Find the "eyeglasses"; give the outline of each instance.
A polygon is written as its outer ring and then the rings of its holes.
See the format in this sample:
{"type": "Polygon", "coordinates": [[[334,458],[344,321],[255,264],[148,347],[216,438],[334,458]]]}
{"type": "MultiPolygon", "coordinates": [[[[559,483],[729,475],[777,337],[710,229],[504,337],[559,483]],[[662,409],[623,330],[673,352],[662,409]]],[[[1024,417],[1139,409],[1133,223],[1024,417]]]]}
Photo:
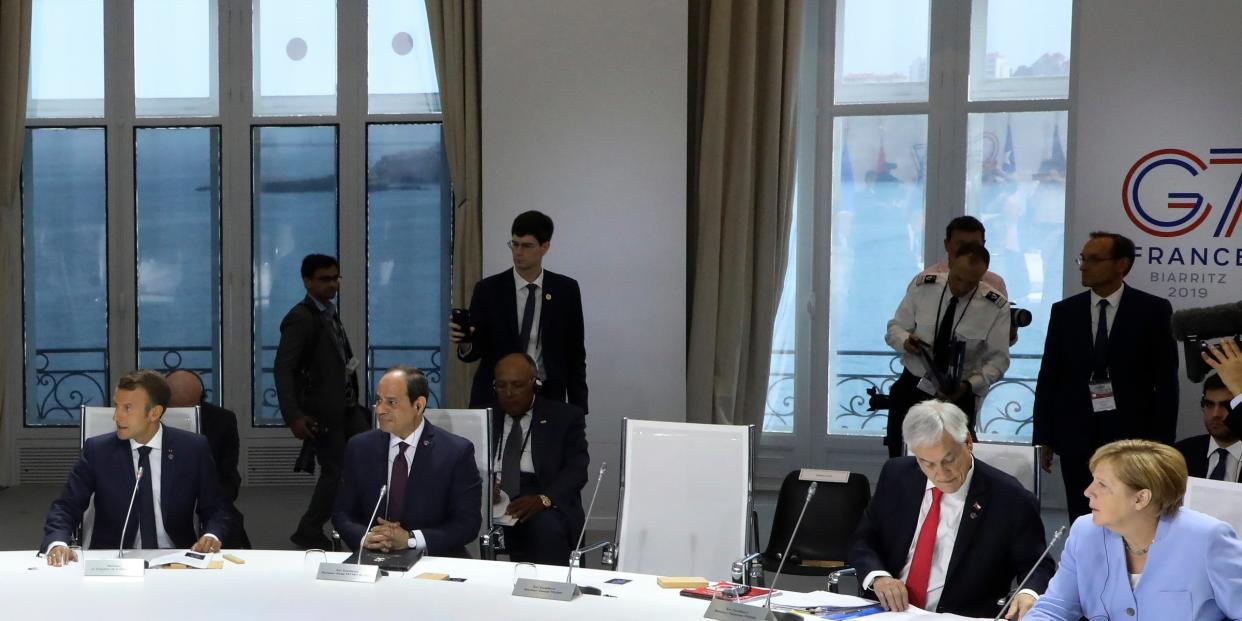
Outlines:
{"type": "Polygon", "coordinates": [[[1079,266],[1081,266],[1085,264],[1092,265],[1107,261],[1113,261],[1117,258],[1109,257],[1087,256],[1080,255],[1074,262],[1079,266]]]}
{"type": "Polygon", "coordinates": [[[512,250],[516,250],[531,251],[541,245],[533,242],[518,242],[510,240],[506,245],[512,250]]]}
{"type": "Polygon", "coordinates": [[[1214,401],[1205,398],[1200,401],[1201,408],[1205,409],[1220,407],[1218,408],[1228,409],[1231,402],[1230,400],[1214,401]]]}
{"type": "Polygon", "coordinates": [[[516,392],[521,390],[532,384],[534,380],[521,380],[508,382],[498,381],[494,381],[492,385],[493,389],[499,393],[512,392],[516,392]]]}

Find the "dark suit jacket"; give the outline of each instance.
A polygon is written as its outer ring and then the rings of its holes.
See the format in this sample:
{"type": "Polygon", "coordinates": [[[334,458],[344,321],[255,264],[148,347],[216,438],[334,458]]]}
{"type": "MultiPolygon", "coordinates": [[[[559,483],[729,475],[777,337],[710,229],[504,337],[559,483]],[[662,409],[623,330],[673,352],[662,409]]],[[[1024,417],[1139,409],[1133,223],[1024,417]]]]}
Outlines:
{"type": "MultiPolygon", "coordinates": [[[[545,375],[540,394],[549,398],[569,402],[588,412],[583,313],[579,285],[574,279],[545,270],[542,290],[543,298],[539,326],[545,375]]],[[[481,361],[472,384],[470,408],[480,408],[494,401],[493,382],[495,364],[506,354],[525,351],[519,340],[520,332],[513,268],[476,282],[470,304],[470,319],[475,328],[470,353],[459,358],[466,362],[481,361]]]]}
{"type": "Polygon", "coordinates": [[[1097,414],[1092,411],[1089,388],[1093,347],[1089,290],[1053,304],[1036,391],[1034,409],[1034,443],[1052,447],[1059,454],[1080,459],[1089,458],[1096,448],[1114,440],[1139,438],[1172,444],[1175,439],[1178,408],[1178,356],[1175,342],[1170,332],[1171,308],[1170,302],[1126,285],[1108,339],[1108,361],[1116,402],[1115,411],[1097,414]]]}
{"type": "MultiPolygon", "coordinates": [[[[1007,597],[1012,584],[1024,577],[1045,549],[1045,537],[1037,500],[1012,477],[976,459],[972,479],[937,611],[972,617],[992,617],[999,608],[997,600],[1007,597]]],[[[860,581],[873,571],[882,570],[898,577],[915,534],[920,506],[926,489],[927,479],[913,457],[897,457],[886,462],[880,474],[875,493],[856,531],[849,561],[857,570],[860,581]]],[[[1025,587],[1042,594],[1055,571],[1055,563],[1045,557],[1025,587]]]]}
{"type": "MultiPolygon", "coordinates": [[[[1208,462],[1209,434],[1203,434],[1186,438],[1178,442],[1174,446],[1184,457],[1187,464],[1189,477],[1208,478],[1208,462]]],[[[1242,470],[1240,468],[1237,482],[1242,482],[1242,470]]]]}
{"type": "Polygon", "coordinates": [[[201,417],[200,426],[202,434],[206,437],[217,471],[220,493],[223,498],[232,504],[237,499],[242,478],[238,470],[239,454],[239,439],[236,415],[231,411],[204,401],[200,406],[201,417]]]}
{"type": "MultiPolygon", "coordinates": [[[[402,526],[407,530],[422,530],[429,555],[469,558],[465,546],[478,536],[481,522],[482,489],[472,442],[441,429],[424,420],[424,428],[414,455],[406,490],[402,526]]],[[[344,468],[332,518],[333,525],[351,548],[355,549],[369,527],[366,523],[379,500],[379,489],[388,482],[388,455],[390,434],[377,429],[352,437],[346,446],[344,468]]]]}
{"type": "MultiPolygon", "coordinates": [[[[587,481],[589,461],[588,445],[585,435],[585,415],[576,406],[537,395],[530,430],[530,448],[533,465],[541,488],[538,493],[546,495],[552,500],[554,508],[563,511],[569,519],[571,537],[575,543],[584,524],[584,513],[581,500],[581,491],[587,481]]],[[[504,413],[493,406],[493,437],[496,443],[491,452],[492,460],[496,460],[503,445],[504,413]]]]}
{"type": "MultiPolygon", "coordinates": [[[[95,519],[92,540],[86,543],[89,548],[117,548],[120,543],[120,536],[136,479],[129,440],[119,440],[114,432],[87,439],[59,499],[53,502],[48,514],[41,550],[54,541],[69,542],[93,496],[95,508],[95,519]]],[[[190,548],[199,537],[194,528],[193,514],[197,511],[204,533],[210,532],[224,541],[232,533],[233,519],[219,493],[215,468],[206,439],[201,435],[163,426],[160,489],[160,509],[165,530],[177,548],[190,548]]],[[[136,520],[131,517],[128,531],[138,528],[136,520]]]]}
{"type": "MultiPolygon", "coordinates": [[[[345,394],[346,362],[340,355],[329,319],[315,307],[314,303],[308,295],[304,300],[293,306],[282,320],[280,327],[281,335],[274,363],[274,375],[281,414],[287,424],[303,415],[311,416],[322,426],[332,429],[340,429],[345,423],[346,399],[345,394]]],[[[357,386],[357,372],[350,375],[349,381],[357,386]]]]}

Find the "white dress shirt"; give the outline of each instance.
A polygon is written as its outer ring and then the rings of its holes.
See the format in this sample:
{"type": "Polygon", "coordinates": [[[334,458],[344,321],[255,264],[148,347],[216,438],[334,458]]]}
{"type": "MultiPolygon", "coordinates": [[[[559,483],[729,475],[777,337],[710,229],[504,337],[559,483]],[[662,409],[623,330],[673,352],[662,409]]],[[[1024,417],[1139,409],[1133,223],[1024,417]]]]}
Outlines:
{"type": "MultiPolygon", "coordinates": [[[[386,471],[387,475],[386,481],[391,481],[393,467],[399,450],[399,443],[404,442],[408,445],[403,452],[406,460],[407,478],[412,468],[413,459],[424,428],[425,418],[408,437],[403,438],[390,433],[390,444],[388,454],[386,471]]],[[[408,547],[422,550],[426,550],[426,542],[421,530],[414,530],[412,535],[407,542],[408,547]]],[[[387,498],[391,499],[391,490],[387,498]]]]}
{"type": "Polygon", "coordinates": [[[1240,459],[1242,459],[1242,442],[1235,442],[1228,447],[1221,447],[1215,438],[1209,435],[1207,471],[1209,475],[1215,468],[1220,458],[1216,453],[1217,449],[1223,448],[1227,451],[1225,471],[1223,480],[1233,482],[1237,482],[1238,478],[1240,459]]]}
{"type": "Polygon", "coordinates": [[[523,321],[523,314],[528,297],[531,293],[527,288],[527,284],[536,284],[534,293],[537,297],[534,306],[531,332],[525,353],[535,360],[537,376],[540,380],[547,379],[543,368],[540,323],[541,311],[545,293],[543,289],[544,272],[541,270],[540,274],[532,281],[527,281],[514,269],[513,273],[516,291],[516,299],[517,323],[519,335],[523,321]]]}
{"type": "MultiPolygon", "coordinates": [[[[526,414],[518,421],[517,432],[523,436],[523,448],[520,461],[520,472],[531,474],[535,473],[529,438],[526,434],[529,432],[534,408],[527,410],[526,414]]],[[[502,434],[498,441],[494,462],[496,473],[500,473],[503,466],[502,461],[504,448],[510,436],[514,430],[514,417],[503,413],[504,419],[502,434]]]]}
{"type": "Polygon", "coordinates": [[[1106,297],[1101,297],[1093,291],[1090,292],[1091,307],[1090,305],[1091,328],[1093,341],[1093,344],[1098,327],[1099,315],[1099,302],[1106,299],[1109,303],[1106,312],[1105,322],[1109,335],[1112,333],[1113,325],[1120,302],[1121,298],[1126,286],[1123,281],[1121,286],[1114,292],[1106,297]]]}

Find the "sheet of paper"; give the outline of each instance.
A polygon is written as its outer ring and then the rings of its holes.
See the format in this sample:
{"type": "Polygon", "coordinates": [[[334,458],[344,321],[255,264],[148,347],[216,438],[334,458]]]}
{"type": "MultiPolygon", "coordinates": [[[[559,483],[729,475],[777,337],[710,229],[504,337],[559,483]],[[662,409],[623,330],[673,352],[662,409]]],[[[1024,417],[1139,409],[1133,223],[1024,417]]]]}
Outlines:
{"type": "Polygon", "coordinates": [[[512,526],[517,523],[517,520],[511,516],[506,515],[505,512],[510,501],[506,492],[502,490],[497,490],[499,500],[493,505],[492,512],[493,523],[504,526],[512,526]]]}
{"type": "Polygon", "coordinates": [[[211,561],[212,554],[206,553],[199,553],[186,550],[180,550],[150,559],[149,563],[151,567],[156,567],[173,563],[180,563],[194,568],[203,569],[208,567],[211,561]]]}

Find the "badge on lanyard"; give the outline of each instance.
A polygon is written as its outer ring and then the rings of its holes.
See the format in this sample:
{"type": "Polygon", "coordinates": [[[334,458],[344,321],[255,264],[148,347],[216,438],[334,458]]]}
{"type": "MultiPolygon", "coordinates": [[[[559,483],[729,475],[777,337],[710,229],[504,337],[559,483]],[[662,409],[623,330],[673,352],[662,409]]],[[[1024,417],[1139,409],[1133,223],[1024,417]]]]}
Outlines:
{"type": "Polygon", "coordinates": [[[1116,409],[1114,390],[1111,381],[1105,380],[1096,382],[1089,383],[1089,388],[1093,412],[1098,413],[1113,411],[1116,409]]]}

